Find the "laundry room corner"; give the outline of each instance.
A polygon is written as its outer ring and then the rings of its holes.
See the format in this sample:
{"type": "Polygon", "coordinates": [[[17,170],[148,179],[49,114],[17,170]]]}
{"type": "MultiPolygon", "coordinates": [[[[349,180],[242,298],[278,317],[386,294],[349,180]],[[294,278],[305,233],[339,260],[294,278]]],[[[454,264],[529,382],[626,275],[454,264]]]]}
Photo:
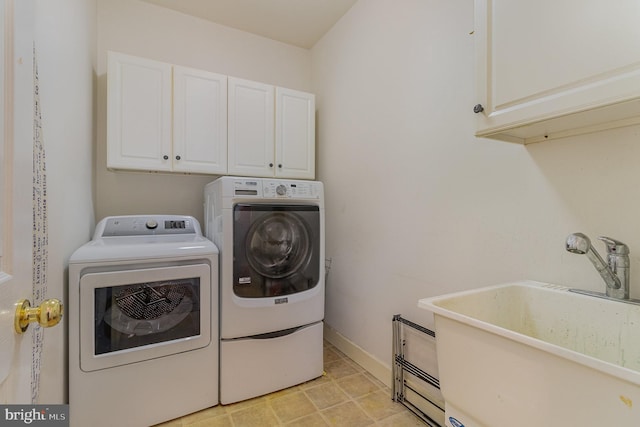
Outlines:
{"type": "Polygon", "coordinates": [[[433,317],[416,306],[420,298],[520,277],[527,268],[527,242],[534,238],[528,231],[542,220],[531,217],[536,201],[548,206],[547,189],[541,191],[537,200],[524,198],[533,193],[522,189],[539,188],[539,174],[522,146],[474,138],[474,2],[404,1],[399,4],[375,0],[357,2],[312,49],[313,90],[317,93],[318,177],[326,185],[327,257],[332,260],[327,282],[326,324],[391,369],[392,319],[395,313],[428,327],[433,327],[433,317]],[[510,259],[495,269],[496,260],[510,259]]]}

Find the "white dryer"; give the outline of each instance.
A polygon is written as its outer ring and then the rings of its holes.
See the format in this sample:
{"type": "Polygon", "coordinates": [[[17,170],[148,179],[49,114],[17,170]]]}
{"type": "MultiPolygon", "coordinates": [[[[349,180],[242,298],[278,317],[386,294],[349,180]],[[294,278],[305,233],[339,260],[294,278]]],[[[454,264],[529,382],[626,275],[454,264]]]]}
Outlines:
{"type": "Polygon", "coordinates": [[[205,186],[205,233],[220,249],[220,401],[224,404],[240,401],[295,385],[321,376],[323,369],[324,267],[324,210],[322,182],[258,178],[223,177],[205,186]]]}
{"type": "Polygon", "coordinates": [[[167,215],[107,217],[98,223],[92,240],[78,249],[71,257],[69,263],[69,401],[71,426],[150,426],[218,404],[218,250],[212,242],[202,236],[199,223],[194,217],[167,215]]]}

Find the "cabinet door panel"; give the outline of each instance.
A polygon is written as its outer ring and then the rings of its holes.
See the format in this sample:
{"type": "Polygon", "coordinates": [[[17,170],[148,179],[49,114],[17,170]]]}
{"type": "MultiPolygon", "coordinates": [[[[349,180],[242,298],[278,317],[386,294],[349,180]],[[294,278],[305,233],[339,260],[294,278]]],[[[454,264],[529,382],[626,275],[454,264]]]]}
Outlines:
{"type": "Polygon", "coordinates": [[[315,179],[315,95],[307,93],[278,87],[276,91],[276,176],[289,178],[310,179],[315,179]]]}
{"type": "Polygon", "coordinates": [[[539,0],[535,1],[493,0],[492,39],[493,66],[495,71],[495,102],[498,106],[533,96],[538,96],[548,90],[563,91],[566,87],[622,68],[639,60],[640,42],[640,3],[636,0],[617,0],[613,2],[605,0],[539,0]]]}
{"type": "Polygon", "coordinates": [[[274,87],[266,84],[228,77],[228,173],[232,175],[253,176],[273,176],[274,148],[274,87]]]}
{"type": "Polygon", "coordinates": [[[476,50],[478,66],[478,102],[484,106],[484,112],[478,115],[478,136],[489,136],[501,133],[504,139],[528,143],[573,132],[582,133],[577,129],[591,126],[608,126],[608,122],[627,120],[637,114],[638,107],[618,108],[613,105],[627,102],[640,97],[640,2],[635,0],[543,0],[475,0],[476,12],[476,50]],[[601,109],[602,115],[582,114],[587,111],[601,109]]]}
{"type": "Polygon", "coordinates": [[[174,108],[173,167],[174,171],[217,174],[225,174],[227,170],[227,76],[178,66],[174,66],[174,108]]]}
{"type": "Polygon", "coordinates": [[[109,52],[108,65],[108,103],[107,134],[108,144],[107,167],[114,168],[153,170],[171,170],[171,82],[172,70],[170,64],[109,52]]]}

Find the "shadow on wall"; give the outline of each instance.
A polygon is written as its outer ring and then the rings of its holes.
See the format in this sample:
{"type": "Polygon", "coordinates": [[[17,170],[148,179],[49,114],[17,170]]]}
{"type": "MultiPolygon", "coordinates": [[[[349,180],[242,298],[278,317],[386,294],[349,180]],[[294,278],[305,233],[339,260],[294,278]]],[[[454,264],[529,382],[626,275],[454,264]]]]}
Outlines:
{"type": "MultiPolygon", "coordinates": [[[[576,257],[563,250],[564,240],[568,234],[579,231],[594,237],[604,235],[623,241],[630,247],[632,271],[640,267],[640,235],[637,224],[640,213],[640,202],[638,186],[640,175],[638,164],[640,157],[640,126],[631,126],[591,134],[549,141],[526,146],[528,153],[553,192],[552,196],[558,199],[553,216],[547,219],[547,227],[556,231],[554,255],[561,258],[560,276],[564,285],[601,290],[603,283],[598,275],[582,257],[576,257]]],[[[633,272],[631,278],[631,295],[640,293],[640,284],[634,284],[633,272]]],[[[546,210],[540,209],[541,216],[548,216],[546,210]]]]}

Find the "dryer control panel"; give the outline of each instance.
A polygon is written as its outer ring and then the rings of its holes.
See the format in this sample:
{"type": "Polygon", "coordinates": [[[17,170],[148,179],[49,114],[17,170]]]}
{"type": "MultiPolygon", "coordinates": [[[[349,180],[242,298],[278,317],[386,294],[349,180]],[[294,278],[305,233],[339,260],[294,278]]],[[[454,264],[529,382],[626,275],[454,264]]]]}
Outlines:
{"type": "Polygon", "coordinates": [[[97,226],[96,232],[100,232],[99,237],[137,236],[185,234],[196,234],[196,219],[186,216],[162,215],[140,215],[138,216],[128,216],[110,217],[106,218],[97,226]]]}

